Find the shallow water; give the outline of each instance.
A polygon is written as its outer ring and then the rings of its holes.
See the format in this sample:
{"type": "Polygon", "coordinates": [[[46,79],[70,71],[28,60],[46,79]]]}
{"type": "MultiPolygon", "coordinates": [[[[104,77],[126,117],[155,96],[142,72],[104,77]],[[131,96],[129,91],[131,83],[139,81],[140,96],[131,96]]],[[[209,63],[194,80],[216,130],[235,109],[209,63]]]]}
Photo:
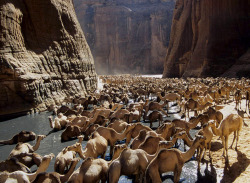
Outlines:
{"type": "MultiPolygon", "coordinates": [[[[37,134],[48,134],[51,130],[48,119],[49,113],[44,112],[40,114],[35,114],[19,117],[11,120],[5,121],[0,123],[0,139],[7,139],[11,138],[14,134],[18,133],[22,130],[34,131],[37,134]]],[[[182,182],[217,182],[216,178],[217,176],[216,171],[210,167],[204,172],[205,165],[202,166],[201,175],[197,175],[197,162],[192,160],[186,163],[182,169],[181,180],[185,180],[182,182]]],[[[62,143],[60,136],[63,131],[60,131],[49,134],[45,139],[41,141],[41,144],[39,148],[36,152],[42,155],[50,154],[51,152],[55,154],[55,156],[66,146],[74,144],[77,140],[70,141],[62,143]]],[[[10,152],[16,145],[5,145],[0,147],[0,161],[5,160],[8,156],[10,152]]],[[[163,175],[164,178],[168,178],[163,182],[172,182],[171,178],[173,178],[172,173],[164,174],[163,175]]],[[[124,176],[122,176],[118,182],[132,182],[132,180],[124,176]]],[[[51,162],[47,172],[53,171],[54,161],[55,163],[55,157],[51,162]]],[[[193,129],[191,133],[192,137],[197,132],[193,129]]],[[[179,148],[179,149],[183,150],[183,142],[179,148]]],[[[158,126],[158,122],[154,123],[154,127],[158,126]]],[[[33,142],[28,142],[32,145],[34,145],[35,141],[31,141],[33,142]]],[[[83,142],[83,148],[86,143],[87,142],[83,142]]],[[[149,123],[144,123],[145,125],[149,125],[149,123]]],[[[81,166],[79,162],[77,167],[81,166]]],[[[33,170],[36,168],[34,167],[31,169],[33,170]]]]}

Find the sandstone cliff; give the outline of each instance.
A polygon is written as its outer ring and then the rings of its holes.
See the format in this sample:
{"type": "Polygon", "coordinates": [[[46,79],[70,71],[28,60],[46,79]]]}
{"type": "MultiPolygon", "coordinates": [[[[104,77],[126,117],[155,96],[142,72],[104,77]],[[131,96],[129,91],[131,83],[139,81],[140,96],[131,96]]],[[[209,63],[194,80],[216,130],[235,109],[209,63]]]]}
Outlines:
{"type": "Polygon", "coordinates": [[[95,89],[97,80],[93,58],[78,21],[76,17],[72,0],[59,0],[55,1],[49,0],[0,0],[0,84],[0,115],[25,111],[35,108],[43,110],[49,105],[55,102],[60,104],[66,95],[73,96],[77,94],[85,94],[90,90],[95,89]]]}
{"type": "Polygon", "coordinates": [[[96,70],[98,74],[134,73],[162,73],[164,60],[166,55],[166,50],[169,40],[171,27],[171,23],[175,0],[94,0],[74,0],[75,7],[78,18],[86,37],[86,39],[91,49],[95,62],[96,70]]]}
{"type": "Polygon", "coordinates": [[[171,36],[164,68],[163,77],[185,77],[192,76],[196,77],[215,76],[228,76],[233,77],[246,76],[250,76],[248,72],[250,67],[249,56],[250,38],[250,1],[248,0],[194,0],[177,0],[174,11],[171,32],[171,36]]]}

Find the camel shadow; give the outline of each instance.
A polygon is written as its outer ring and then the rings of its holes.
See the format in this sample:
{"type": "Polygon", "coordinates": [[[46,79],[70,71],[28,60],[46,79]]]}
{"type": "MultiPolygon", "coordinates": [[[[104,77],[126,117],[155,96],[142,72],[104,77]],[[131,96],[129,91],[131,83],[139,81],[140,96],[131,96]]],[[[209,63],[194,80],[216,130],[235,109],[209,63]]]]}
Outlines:
{"type": "Polygon", "coordinates": [[[204,175],[202,175],[200,171],[197,168],[197,179],[196,183],[204,183],[217,182],[217,175],[216,170],[213,165],[211,161],[210,162],[210,170],[208,169],[208,165],[209,161],[206,160],[206,167],[204,171],[204,175]]]}
{"type": "Polygon", "coordinates": [[[232,167],[228,162],[225,164],[224,171],[224,175],[221,181],[221,183],[232,182],[234,182],[235,181],[237,177],[239,177],[242,172],[244,172],[250,163],[250,159],[248,159],[246,155],[240,151],[237,151],[237,159],[238,161],[232,164],[232,167]]]}
{"type": "Polygon", "coordinates": [[[211,142],[211,151],[214,151],[212,152],[217,151],[223,148],[223,147],[222,143],[218,142],[211,142]]]}

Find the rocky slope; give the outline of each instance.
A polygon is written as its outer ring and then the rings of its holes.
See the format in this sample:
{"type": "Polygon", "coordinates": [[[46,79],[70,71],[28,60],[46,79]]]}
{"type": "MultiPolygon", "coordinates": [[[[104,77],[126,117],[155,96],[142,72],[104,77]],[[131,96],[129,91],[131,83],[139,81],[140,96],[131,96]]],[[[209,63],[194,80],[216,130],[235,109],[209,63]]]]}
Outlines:
{"type": "Polygon", "coordinates": [[[72,0],[59,0],[55,1],[49,0],[0,0],[0,84],[0,115],[4,114],[21,112],[36,108],[40,110],[44,110],[49,105],[55,102],[60,104],[66,95],[73,96],[77,94],[85,94],[90,90],[95,89],[97,80],[93,58],[80,26],[76,17],[72,0]]]}
{"type": "Polygon", "coordinates": [[[74,4],[79,21],[86,36],[86,40],[90,46],[95,62],[96,68],[98,74],[134,73],[162,73],[164,60],[166,55],[166,50],[169,40],[173,10],[174,8],[175,0],[92,0],[74,0],[74,4]]]}
{"type": "Polygon", "coordinates": [[[250,63],[249,47],[250,49],[250,4],[249,0],[244,0],[240,1],[234,0],[204,0],[200,1],[196,0],[177,0],[174,11],[171,32],[171,36],[164,68],[163,77],[184,77],[193,76],[197,77],[214,76],[228,76],[230,77],[249,76],[250,63]]]}

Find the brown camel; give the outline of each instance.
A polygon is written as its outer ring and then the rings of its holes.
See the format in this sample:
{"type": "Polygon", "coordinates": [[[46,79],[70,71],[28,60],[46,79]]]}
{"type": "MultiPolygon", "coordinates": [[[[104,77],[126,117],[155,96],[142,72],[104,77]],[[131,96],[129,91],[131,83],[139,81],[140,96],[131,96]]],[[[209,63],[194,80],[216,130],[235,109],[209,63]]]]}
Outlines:
{"type": "Polygon", "coordinates": [[[237,89],[237,90],[234,95],[234,97],[236,104],[235,108],[236,110],[241,109],[241,101],[242,97],[241,90],[237,89]]]}
{"type": "Polygon", "coordinates": [[[30,131],[22,131],[12,137],[11,139],[7,140],[2,140],[1,139],[0,144],[9,145],[16,144],[20,142],[24,143],[27,142],[35,140],[36,136],[36,134],[34,132],[30,131]]]}
{"type": "Polygon", "coordinates": [[[201,117],[203,116],[199,115],[198,117],[194,117],[190,118],[189,122],[183,120],[177,119],[172,120],[172,124],[173,123],[175,127],[179,127],[184,129],[191,140],[192,138],[189,132],[191,128],[192,129],[195,128],[200,121],[201,121],[201,117]]]}
{"type": "Polygon", "coordinates": [[[62,174],[63,174],[68,171],[72,164],[71,164],[73,159],[76,157],[76,152],[72,151],[68,151],[68,149],[66,146],[61,152],[60,151],[56,157],[56,159],[54,165],[54,171],[59,173],[62,174]]]}
{"type": "Polygon", "coordinates": [[[176,149],[164,149],[160,150],[158,154],[151,162],[148,166],[146,172],[146,182],[150,182],[157,183],[162,182],[161,179],[160,174],[171,171],[175,172],[174,173],[174,181],[175,183],[179,182],[180,177],[183,165],[187,161],[192,157],[196,149],[200,144],[202,142],[204,142],[205,138],[201,136],[197,136],[194,143],[193,144],[190,149],[186,152],[181,152],[180,150],[176,149]]]}
{"type": "Polygon", "coordinates": [[[35,151],[39,148],[41,140],[42,140],[46,137],[43,135],[38,135],[37,138],[36,144],[33,146],[27,143],[18,143],[15,148],[11,151],[9,156],[8,158],[14,157],[18,159],[20,162],[29,167],[30,167],[35,164],[39,166],[41,162],[41,156],[33,152],[35,151]]]}
{"type": "Polygon", "coordinates": [[[92,136],[94,137],[92,138],[87,142],[85,150],[82,149],[82,145],[79,143],[73,144],[75,145],[69,146],[67,147],[67,151],[74,151],[79,154],[79,155],[82,159],[86,159],[87,157],[91,157],[96,158],[100,155],[101,155],[103,159],[105,157],[105,153],[107,149],[108,143],[106,139],[98,134],[99,133],[94,132],[92,136]]]}
{"type": "Polygon", "coordinates": [[[158,111],[154,111],[152,112],[147,116],[145,114],[143,118],[144,120],[144,121],[148,119],[150,123],[150,128],[152,128],[152,122],[154,122],[158,120],[159,122],[159,127],[163,121],[163,119],[162,114],[158,111]]]}
{"type": "Polygon", "coordinates": [[[110,119],[115,118],[119,119],[123,119],[125,115],[126,114],[130,114],[130,110],[129,112],[127,109],[122,109],[115,111],[110,117],[110,119]]]}
{"type": "Polygon", "coordinates": [[[141,123],[140,122],[138,123],[133,124],[136,126],[129,132],[131,133],[127,133],[126,138],[126,144],[128,145],[131,140],[131,138],[134,138],[139,135],[140,131],[143,129],[145,129],[147,131],[152,131],[152,129],[150,127],[146,126],[145,126],[141,123]]]}
{"type": "Polygon", "coordinates": [[[46,183],[50,182],[57,183],[63,183],[68,181],[70,176],[71,176],[74,171],[75,168],[80,159],[81,158],[73,158],[71,164],[72,164],[68,172],[64,175],[60,174],[57,172],[49,172],[51,173],[43,172],[38,174],[35,179],[34,182],[39,183],[46,183]]]}
{"type": "Polygon", "coordinates": [[[139,146],[145,139],[147,135],[147,131],[145,129],[141,129],[143,130],[140,130],[139,135],[133,139],[133,141],[131,143],[130,148],[133,149],[137,149],[139,146]]]}
{"type": "Polygon", "coordinates": [[[147,116],[149,110],[154,111],[154,110],[161,111],[166,115],[168,116],[168,114],[164,109],[163,111],[163,107],[167,105],[168,103],[168,102],[166,99],[163,104],[161,104],[157,102],[151,102],[146,106],[145,107],[145,114],[143,114],[147,116]]]}
{"type": "Polygon", "coordinates": [[[90,135],[99,127],[101,126],[97,124],[90,124],[84,132],[81,133],[84,135],[84,140],[88,140],[90,135]]]}
{"type": "Polygon", "coordinates": [[[209,109],[203,114],[207,114],[209,116],[209,120],[215,120],[216,122],[216,127],[218,127],[223,118],[223,114],[219,111],[217,111],[211,107],[207,108],[209,109]]]}
{"type": "Polygon", "coordinates": [[[201,143],[199,147],[197,149],[198,165],[198,169],[200,169],[200,163],[202,158],[204,159],[206,153],[207,147],[209,150],[209,157],[211,160],[211,150],[210,152],[211,146],[211,142],[213,135],[213,133],[211,129],[211,123],[205,123],[207,124],[203,125],[201,130],[199,130],[197,134],[200,135],[204,136],[207,139],[202,143],[201,143]],[[203,153],[204,150],[204,155],[203,153]]]}
{"type": "Polygon", "coordinates": [[[91,157],[85,159],[81,166],[75,171],[69,179],[68,183],[84,182],[83,181],[83,180],[87,182],[99,182],[101,179],[103,183],[104,182],[105,182],[107,178],[107,168],[112,162],[114,160],[119,157],[119,156],[123,149],[127,148],[128,147],[124,144],[122,145],[115,145],[114,150],[113,156],[111,161],[106,161],[102,159],[94,159],[91,157]]]}
{"type": "MultiPolygon", "coordinates": [[[[193,99],[189,99],[185,104],[184,106],[185,112],[184,111],[185,115],[186,116],[186,112],[189,119],[189,110],[197,110],[197,108],[199,104],[198,102],[193,99]]],[[[186,117],[184,118],[186,119],[186,117]]]]}
{"type": "Polygon", "coordinates": [[[112,162],[109,168],[108,173],[108,182],[111,183],[117,183],[119,179],[120,175],[126,175],[128,176],[132,175],[136,175],[136,182],[138,182],[138,180],[142,180],[142,178],[147,167],[149,162],[153,159],[155,155],[151,155],[147,154],[144,150],[140,149],[136,149],[134,150],[127,148],[123,150],[118,158],[112,162]]]}
{"type": "Polygon", "coordinates": [[[62,132],[61,137],[61,142],[69,141],[70,140],[75,138],[80,135],[81,135],[81,131],[82,131],[80,127],[75,125],[70,125],[68,126],[67,126],[65,130],[62,132]]]}
{"type": "Polygon", "coordinates": [[[0,181],[3,182],[13,182],[15,179],[15,182],[25,182],[30,183],[28,182],[33,182],[37,175],[42,172],[46,171],[49,165],[49,164],[54,156],[52,153],[49,155],[44,156],[41,163],[36,172],[32,173],[28,173],[21,171],[17,171],[10,173],[5,171],[5,172],[0,173],[0,181]]]}
{"type": "Polygon", "coordinates": [[[114,129],[110,128],[103,127],[101,126],[97,128],[95,132],[99,133],[102,136],[107,140],[110,147],[110,154],[112,157],[113,148],[115,144],[118,140],[123,140],[126,136],[135,126],[135,124],[128,124],[125,130],[121,133],[116,132],[114,129]]]}
{"type": "Polygon", "coordinates": [[[236,114],[231,114],[225,118],[221,123],[217,129],[214,123],[212,123],[212,130],[215,135],[220,137],[222,139],[223,149],[223,155],[225,158],[227,162],[228,160],[228,136],[233,132],[234,132],[234,136],[232,144],[230,147],[231,149],[236,138],[236,143],[235,150],[237,150],[237,145],[239,137],[240,130],[242,129],[243,121],[242,117],[236,114]],[[226,155],[225,153],[226,150],[226,155]]]}

